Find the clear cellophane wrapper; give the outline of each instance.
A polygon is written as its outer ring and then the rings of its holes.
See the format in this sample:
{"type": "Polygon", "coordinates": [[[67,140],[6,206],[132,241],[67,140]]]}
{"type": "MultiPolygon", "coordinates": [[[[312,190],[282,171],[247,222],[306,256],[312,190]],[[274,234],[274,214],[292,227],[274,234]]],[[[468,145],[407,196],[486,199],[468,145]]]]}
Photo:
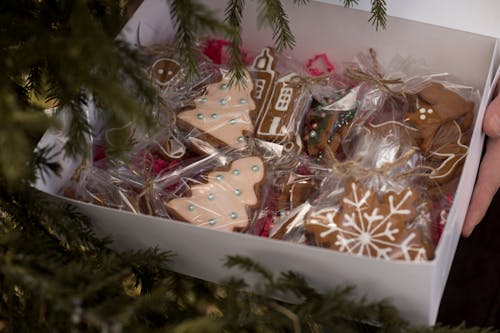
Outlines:
{"type": "Polygon", "coordinates": [[[420,182],[422,156],[419,152],[400,140],[397,128],[389,130],[382,135],[363,126],[356,126],[352,131],[353,138],[350,146],[345,148],[346,159],[342,161],[333,161],[332,171],[320,186],[321,192],[318,199],[314,201],[305,218],[305,227],[309,242],[315,245],[346,253],[384,259],[417,261],[433,259],[434,247],[431,234],[431,220],[432,204],[420,182]]]}
{"type": "Polygon", "coordinates": [[[146,69],[147,73],[150,78],[152,83],[157,89],[162,100],[170,108],[177,111],[188,107],[192,107],[194,99],[202,94],[207,85],[219,80],[219,74],[218,67],[211,62],[209,58],[205,57],[201,51],[201,45],[199,50],[195,50],[199,55],[197,62],[197,73],[193,75],[187,69],[183,67],[183,61],[179,52],[173,45],[165,44],[157,44],[142,49],[145,55],[149,60],[149,65],[146,69]]]}
{"type": "Polygon", "coordinates": [[[319,83],[325,79],[310,77],[294,59],[271,48],[266,46],[254,58],[253,62],[249,68],[254,84],[253,96],[255,103],[255,110],[254,133],[256,143],[265,153],[272,152],[278,152],[276,158],[280,157],[280,153],[285,154],[291,153],[299,154],[303,151],[304,147],[300,132],[304,116],[308,109],[311,102],[311,86],[319,83]]]}
{"type": "Polygon", "coordinates": [[[204,227],[222,231],[246,232],[262,200],[262,192],[268,176],[267,167],[263,158],[247,149],[228,150],[221,151],[205,157],[196,163],[187,166],[175,174],[176,178],[186,185],[178,197],[167,201],[166,205],[173,218],[204,227]]]}
{"type": "Polygon", "coordinates": [[[252,223],[249,233],[260,236],[286,240],[297,242],[302,242],[304,239],[303,223],[298,223],[296,227],[290,223],[295,220],[297,210],[314,197],[318,193],[321,180],[325,175],[329,173],[329,169],[316,163],[305,155],[300,155],[293,158],[269,159],[267,165],[268,175],[266,185],[263,191],[263,197],[259,211],[252,223]]]}
{"type": "Polygon", "coordinates": [[[177,112],[176,117],[177,126],[181,129],[183,139],[189,148],[200,154],[209,155],[221,150],[230,149],[244,149],[248,147],[248,142],[253,136],[255,112],[255,105],[252,97],[253,83],[249,74],[245,70],[245,76],[240,83],[231,83],[231,75],[226,68],[220,67],[218,79],[208,84],[201,95],[195,98],[191,106],[177,112]]]}
{"type": "Polygon", "coordinates": [[[306,228],[310,241],[317,245],[348,253],[380,258],[416,261],[432,259],[433,252],[445,223],[465,156],[475,108],[478,104],[479,95],[475,89],[450,82],[444,74],[426,75],[421,64],[409,59],[397,58],[391,65],[389,74],[383,74],[374,56],[358,56],[355,70],[349,78],[358,80],[360,106],[349,132],[342,141],[343,160],[333,160],[333,173],[321,186],[322,193],[313,205],[306,217],[306,228]]]}

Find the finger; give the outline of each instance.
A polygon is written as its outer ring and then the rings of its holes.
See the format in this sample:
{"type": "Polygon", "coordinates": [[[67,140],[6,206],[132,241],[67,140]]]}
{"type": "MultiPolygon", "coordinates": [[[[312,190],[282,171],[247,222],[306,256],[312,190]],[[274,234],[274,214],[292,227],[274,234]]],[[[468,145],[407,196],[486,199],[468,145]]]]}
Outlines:
{"type": "Polygon", "coordinates": [[[475,227],[482,219],[486,213],[490,204],[498,189],[500,184],[500,172],[498,172],[498,166],[500,166],[500,138],[491,139],[490,137],[487,144],[487,149],[480,166],[478,177],[471,200],[462,231],[462,236],[467,237],[471,234],[475,227]]]}
{"type": "Polygon", "coordinates": [[[500,95],[498,95],[488,106],[484,117],[483,126],[484,131],[489,137],[496,138],[500,137],[500,95]]]}

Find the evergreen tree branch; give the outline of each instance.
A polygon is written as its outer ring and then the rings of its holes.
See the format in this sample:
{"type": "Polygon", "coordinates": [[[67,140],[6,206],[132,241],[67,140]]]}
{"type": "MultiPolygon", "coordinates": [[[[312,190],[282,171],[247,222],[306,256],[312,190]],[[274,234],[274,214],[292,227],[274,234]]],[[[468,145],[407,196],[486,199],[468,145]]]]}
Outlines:
{"type": "Polygon", "coordinates": [[[353,5],[357,5],[359,1],[357,0],[343,0],[344,6],[347,7],[352,7],[353,5]]]}
{"type": "Polygon", "coordinates": [[[232,36],[238,34],[233,28],[218,20],[215,14],[206,6],[195,0],[172,0],[170,4],[170,11],[175,31],[175,39],[176,45],[183,59],[189,76],[194,77],[197,75],[197,66],[199,54],[196,53],[196,49],[197,38],[199,34],[208,32],[215,33],[221,33],[228,36],[232,36]]]}
{"type": "Polygon", "coordinates": [[[229,64],[231,77],[229,84],[231,85],[237,82],[240,82],[244,84],[245,74],[243,70],[245,67],[241,50],[241,24],[245,1],[243,0],[229,0],[225,12],[225,22],[234,30],[233,34],[229,36],[231,43],[229,50],[231,60],[229,64]]]}
{"type": "Polygon", "coordinates": [[[371,13],[372,14],[368,21],[374,24],[377,30],[380,28],[385,29],[386,27],[386,4],[385,0],[372,0],[371,2],[372,6],[371,13]]]}
{"type": "Polygon", "coordinates": [[[289,24],[288,16],[287,15],[280,0],[258,0],[258,23],[261,25],[268,25],[273,30],[273,40],[278,50],[290,49],[295,46],[295,38],[292,33],[289,24]]]}

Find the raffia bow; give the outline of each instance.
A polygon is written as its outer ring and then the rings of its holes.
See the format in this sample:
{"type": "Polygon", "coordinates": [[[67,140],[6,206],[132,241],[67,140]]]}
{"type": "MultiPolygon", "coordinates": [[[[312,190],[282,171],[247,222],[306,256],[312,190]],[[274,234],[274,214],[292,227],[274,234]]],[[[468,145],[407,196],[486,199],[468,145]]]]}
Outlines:
{"type": "Polygon", "coordinates": [[[329,76],[325,74],[324,75],[318,76],[312,77],[314,76],[307,76],[297,75],[292,77],[288,83],[287,81],[287,85],[293,88],[301,88],[305,87],[308,88],[314,85],[321,85],[325,86],[328,85],[329,81],[329,76]]]}
{"type": "Polygon", "coordinates": [[[374,74],[364,71],[358,68],[351,67],[346,69],[345,74],[350,79],[357,81],[362,81],[376,84],[380,90],[386,93],[396,97],[406,97],[403,87],[398,90],[394,90],[389,86],[397,84],[403,86],[404,82],[401,78],[389,79],[384,79],[384,78],[380,71],[380,67],[377,59],[375,50],[370,47],[369,51],[373,66],[373,70],[374,74]]]}
{"type": "MultiPolygon", "coordinates": [[[[344,177],[350,177],[355,174],[358,180],[366,179],[375,175],[379,175],[384,176],[409,162],[411,158],[416,151],[414,149],[410,149],[403,154],[393,162],[384,164],[382,167],[376,168],[367,168],[358,161],[356,160],[349,160],[341,162],[333,158],[332,169],[344,177]]],[[[398,173],[391,177],[397,180],[410,176],[417,177],[428,177],[430,173],[426,173],[425,170],[430,171],[433,169],[429,167],[423,165],[411,168],[398,173]]]]}

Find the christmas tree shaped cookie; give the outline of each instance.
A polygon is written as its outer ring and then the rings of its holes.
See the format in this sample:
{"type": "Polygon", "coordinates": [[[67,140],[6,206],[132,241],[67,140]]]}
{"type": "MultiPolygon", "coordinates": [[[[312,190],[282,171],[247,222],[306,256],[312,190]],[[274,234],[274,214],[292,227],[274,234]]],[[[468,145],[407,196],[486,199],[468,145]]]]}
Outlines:
{"type": "Polygon", "coordinates": [[[230,76],[225,72],[222,81],[208,85],[205,94],[199,98],[195,100],[195,109],[180,112],[177,116],[180,126],[189,129],[197,129],[201,133],[200,137],[219,147],[224,146],[228,146],[238,148],[246,145],[245,134],[254,132],[254,128],[251,114],[255,109],[255,104],[251,96],[251,92],[253,88],[253,83],[247,71],[245,84],[229,84],[230,76]]]}
{"type": "Polygon", "coordinates": [[[372,189],[365,189],[359,182],[351,181],[346,184],[346,192],[341,199],[341,205],[340,209],[330,208],[325,208],[309,215],[306,220],[306,231],[313,234],[317,244],[339,251],[357,255],[386,259],[396,259],[408,261],[422,261],[432,257],[424,242],[420,230],[413,228],[409,228],[405,225],[417,216],[417,200],[414,190],[409,188],[399,193],[388,191],[380,201],[376,192],[372,189]]]}
{"type": "Polygon", "coordinates": [[[258,194],[258,186],[264,181],[265,173],[263,162],[260,157],[252,156],[233,161],[227,171],[211,171],[206,178],[208,183],[191,186],[191,196],[170,200],[167,204],[171,212],[178,218],[187,222],[226,231],[241,231],[247,229],[250,219],[247,208],[256,207],[259,201],[258,194]]]}

